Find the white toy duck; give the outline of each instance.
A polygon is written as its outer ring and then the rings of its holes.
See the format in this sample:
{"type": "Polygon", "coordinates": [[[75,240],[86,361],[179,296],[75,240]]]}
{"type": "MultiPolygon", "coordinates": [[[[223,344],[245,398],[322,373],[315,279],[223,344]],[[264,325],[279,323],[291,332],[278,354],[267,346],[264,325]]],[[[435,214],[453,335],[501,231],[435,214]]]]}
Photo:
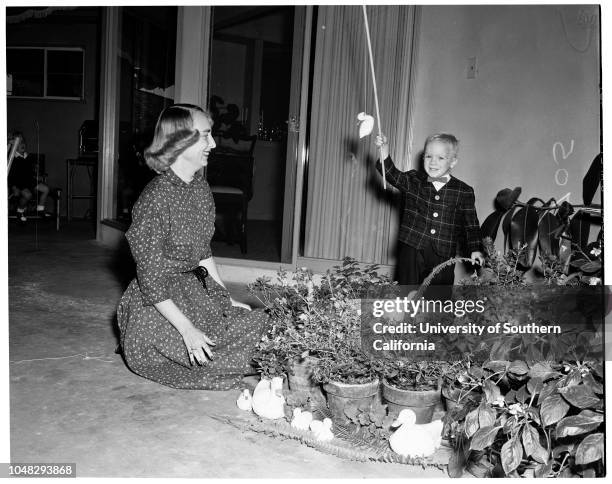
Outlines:
{"type": "Polygon", "coordinates": [[[441,436],[443,425],[442,421],[438,420],[425,424],[416,424],[416,415],[411,409],[403,409],[400,413],[397,419],[393,422],[392,427],[400,427],[389,437],[389,443],[393,451],[405,457],[426,457],[432,455],[441,444],[441,436]]]}
{"type": "Polygon", "coordinates": [[[310,424],[310,429],[313,433],[316,439],[320,441],[325,441],[333,439],[334,436],[331,430],[332,422],[330,418],[326,418],[322,421],[318,420],[313,420],[310,424]]]}
{"type": "Polygon", "coordinates": [[[239,409],[246,411],[248,411],[252,410],[252,397],[250,393],[249,389],[244,389],[241,393],[236,402],[239,409]]]}
{"type": "Polygon", "coordinates": [[[308,411],[303,411],[299,408],[295,408],[293,411],[293,418],[291,422],[291,427],[296,428],[302,430],[309,430],[309,426],[313,419],[312,413],[308,411]]]}
{"type": "Polygon", "coordinates": [[[252,400],[252,407],[254,412],[261,417],[269,419],[277,419],[285,417],[284,410],[285,399],[282,393],[282,389],[283,381],[282,377],[273,377],[272,380],[262,378],[254,390],[252,400]]]}

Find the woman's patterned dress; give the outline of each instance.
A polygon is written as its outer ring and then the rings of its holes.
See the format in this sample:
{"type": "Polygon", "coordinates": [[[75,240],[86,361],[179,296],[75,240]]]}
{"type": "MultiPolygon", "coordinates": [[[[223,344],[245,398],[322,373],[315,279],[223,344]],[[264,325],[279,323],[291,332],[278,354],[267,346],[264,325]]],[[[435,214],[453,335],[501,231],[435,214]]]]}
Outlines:
{"type": "Polygon", "coordinates": [[[132,281],[122,297],[117,312],[123,354],[130,369],[141,376],[174,388],[224,390],[237,387],[245,373],[252,370],[250,363],[255,346],[268,324],[268,316],[260,310],[250,311],[232,307],[229,292],[208,275],[202,284],[192,271],[200,261],[211,257],[210,241],[214,232],[215,209],[211,191],[206,181],[196,175],[192,182],[186,183],[170,169],[151,181],[143,191],[133,210],[133,222],[126,235],[137,266],[137,278],[132,281]],[[170,298],[192,323],[217,344],[212,349],[214,359],[205,365],[191,364],[181,334],[155,309],[154,304],[170,298]]]}

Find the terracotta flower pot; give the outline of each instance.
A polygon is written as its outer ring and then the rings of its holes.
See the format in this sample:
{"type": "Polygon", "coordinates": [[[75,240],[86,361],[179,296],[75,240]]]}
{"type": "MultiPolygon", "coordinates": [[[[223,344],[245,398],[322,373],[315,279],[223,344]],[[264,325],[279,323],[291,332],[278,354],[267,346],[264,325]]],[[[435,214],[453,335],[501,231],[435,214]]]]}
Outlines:
{"type": "Polygon", "coordinates": [[[450,412],[457,408],[462,407],[469,402],[477,399],[479,395],[474,391],[466,393],[457,388],[447,387],[442,387],[442,394],[445,405],[446,411],[450,412]]]}
{"type": "Polygon", "coordinates": [[[437,406],[441,405],[441,389],[423,390],[406,390],[400,389],[383,380],[382,388],[383,398],[388,405],[388,411],[389,415],[396,417],[402,410],[407,408],[413,410],[416,416],[416,424],[430,423],[437,406]]]}
{"type": "Polygon", "coordinates": [[[305,358],[293,360],[291,367],[292,371],[288,374],[289,388],[293,391],[304,391],[309,392],[318,387],[318,385],[312,378],[313,370],[317,363],[317,359],[309,356],[305,358]]]}
{"type": "Polygon", "coordinates": [[[379,390],[379,379],[373,381],[361,384],[352,384],[337,382],[330,382],[322,385],[327,395],[328,406],[334,418],[343,421],[349,421],[344,411],[347,404],[354,403],[361,406],[364,403],[372,405],[375,401],[379,390]]]}
{"type": "Polygon", "coordinates": [[[325,401],[320,384],[314,381],[312,377],[314,368],[318,362],[317,358],[309,357],[292,361],[291,371],[288,376],[289,389],[293,392],[308,393],[313,401],[325,401]]]}
{"type": "Polygon", "coordinates": [[[445,406],[447,412],[451,412],[460,405],[458,399],[459,395],[459,391],[456,389],[448,389],[444,388],[442,391],[442,394],[445,406]]]}

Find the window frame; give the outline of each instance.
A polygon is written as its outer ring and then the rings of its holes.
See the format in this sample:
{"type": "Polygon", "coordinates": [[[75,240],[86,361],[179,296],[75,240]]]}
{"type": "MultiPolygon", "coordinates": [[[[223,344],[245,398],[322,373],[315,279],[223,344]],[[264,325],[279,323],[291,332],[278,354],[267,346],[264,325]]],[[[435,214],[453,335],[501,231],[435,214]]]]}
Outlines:
{"type": "MultiPolygon", "coordinates": [[[[42,50],[44,54],[43,57],[43,96],[30,96],[10,95],[6,93],[7,99],[51,100],[85,101],[85,48],[72,46],[68,47],[44,46],[34,46],[20,45],[18,46],[6,46],[7,54],[9,50],[42,50]],[[48,51],[81,52],[82,56],[81,85],[81,94],[79,97],[69,96],[51,96],[47,95],[48,81],[48,51]]],[[[8,77],[8,68],[7,75],[8,77]]]]}

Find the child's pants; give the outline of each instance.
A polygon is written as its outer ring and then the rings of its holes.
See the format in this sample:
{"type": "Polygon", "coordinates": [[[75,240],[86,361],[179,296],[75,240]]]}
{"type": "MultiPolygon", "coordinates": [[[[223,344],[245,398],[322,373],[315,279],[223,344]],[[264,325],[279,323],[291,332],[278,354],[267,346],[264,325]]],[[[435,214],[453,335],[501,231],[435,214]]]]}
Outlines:
{"type": "MultiPolygon", "coordinates": [[[[433,246],[430,241],[423,249],[416,249],[402,242],[398,242],[397,280],[400,285],[415,286],[419,286],[428,275],[432,272],[433,268],[449,259],[436,254],[433,246]]],[[[445,298],[450,298],[454,281],[454,264],[443,269],[432,281],[432,285],[441,286],[445,286],[445,288],[440,287],[436,292],[436,299],[445,298]]],[[[428,296],[433,296],[432,292],[428,290],[428,296]]]]}

